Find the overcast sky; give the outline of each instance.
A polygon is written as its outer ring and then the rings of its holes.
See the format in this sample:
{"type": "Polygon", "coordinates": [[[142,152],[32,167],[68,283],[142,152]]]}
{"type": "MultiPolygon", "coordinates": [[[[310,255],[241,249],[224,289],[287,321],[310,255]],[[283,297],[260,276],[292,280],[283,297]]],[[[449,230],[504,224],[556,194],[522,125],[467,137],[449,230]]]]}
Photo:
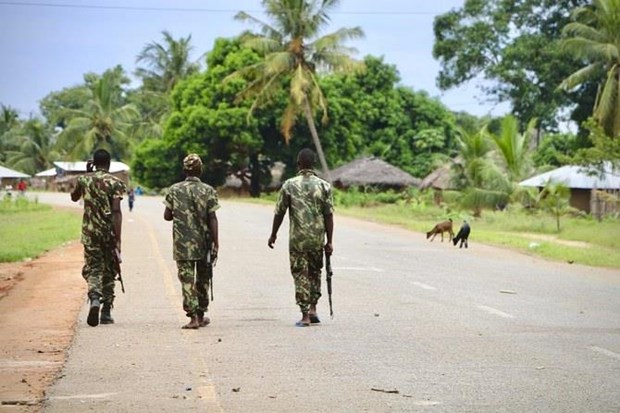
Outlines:
{"type": "MultiPolygon", "coordinates": [[[[161,41],[161,31],[168,30],[176,39],[191,34],[195,58],[211,49],[215,38],[233,36],[250,27],[234,20],[233,15],[241,9],[262,18],[260,0],[116,0],[0,0],[0,103],[17,108],[23,118],[38,111],[38,102],[50,92],[81,83],[86,72],[100,73],[120,63],[129,74],[136,70],[135,57],[148,42],[161,41]]],[[[329,32],[342,27],[361,26],[365,33],[365,39],[350,44],[359,49],[359,57],[369,54],[384,57],[385,62],[396,65],[401,75],[401,83],[414,89],[427,91],[432,97],[437,97],[452,110],[469,112],[478,115],[490,113],[497,115],[506,112],[506,105],[495,107],[491,104],[481,103],[484,97],[474,83],[446,92],[439,91],[435,81],[440,65],[431,57],[434,39],[432,27],[434,17],[462,5],[463,0],[436,0],[432,2],[417,0],[342,0],[340,7],[333,15],[329,32]]]]}

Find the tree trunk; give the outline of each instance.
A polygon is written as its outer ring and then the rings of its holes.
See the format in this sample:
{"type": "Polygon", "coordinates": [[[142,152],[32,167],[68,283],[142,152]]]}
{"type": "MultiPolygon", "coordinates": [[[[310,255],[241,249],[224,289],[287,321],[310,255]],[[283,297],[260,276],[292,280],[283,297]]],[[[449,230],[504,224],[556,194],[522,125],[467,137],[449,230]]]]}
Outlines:
{"type": "Polygon", "coordinates": [[[251,176],[250,191],[250,195],[255,198],[259,198],[261,193],[260,182],[260,169],[259,158],[258,153],[254,153],[250,155],[250,168],[251,176]]]}
{"type": "Polygon", "coordinates": [[[305,99],[304,102],[303,107],[306,118],[319,159],[322,167],[325,180],[331,183],[331,179],[330,172],[328,168],[321,144],[319,140],[318,134],[315,126],[311,108],[307,99],[305,99]]]}

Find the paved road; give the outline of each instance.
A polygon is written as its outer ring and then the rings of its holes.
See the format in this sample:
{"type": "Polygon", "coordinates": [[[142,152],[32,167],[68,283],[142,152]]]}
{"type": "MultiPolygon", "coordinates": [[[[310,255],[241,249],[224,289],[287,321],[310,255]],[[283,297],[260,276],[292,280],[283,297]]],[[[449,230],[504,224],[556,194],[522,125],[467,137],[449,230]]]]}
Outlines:
{"type": "MultiPolygon", "coordinates": [[[[287,227],[282,227],[275,251],[266,247],[273,208],[225,201],[220,213],[221,251],[216,273],[211,326],[195,331],[180,330],[184,317],[174,263],[171,258],[171,226],[163,220],[161,198],[138,197],[134,213],[124,212],[124,272],[127,294],[118,296],[114,325],[92,328],[85,325],[85,304],[64,374],[50,392],[45,412],[410,412],[620,412],[620,272],[551,262],[476,244],[474,228],[469,250],[460,250],[442,242],[428,243],[421,234],[336,216],[334,271],[334,302],[336,317],[330,321],[325,300],[320,305],[323,324],[308,329],[292,327],[298,317],[287,262],[287,227]]],[[[41,200],[57,201],[57,197],[41,194],[41,200]]]]}

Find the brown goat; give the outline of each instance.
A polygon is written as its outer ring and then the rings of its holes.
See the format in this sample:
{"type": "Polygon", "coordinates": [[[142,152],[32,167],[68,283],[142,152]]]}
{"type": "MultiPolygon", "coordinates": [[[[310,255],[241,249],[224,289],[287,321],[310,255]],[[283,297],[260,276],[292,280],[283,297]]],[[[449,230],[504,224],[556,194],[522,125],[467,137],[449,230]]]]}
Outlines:
{"type": "Polygon", "coordinates": [[[426,237],[427,239],[432,236],[431,243],[437,234],[441,233],[441,241],[443,242],[444,237],[443,232],[449,232],[450,239],[451,241],[454,235],[453,230],[453,222],[451,218],[446,221],[440,222],[434,226],[432,230],[426,233],[426,237]]]}

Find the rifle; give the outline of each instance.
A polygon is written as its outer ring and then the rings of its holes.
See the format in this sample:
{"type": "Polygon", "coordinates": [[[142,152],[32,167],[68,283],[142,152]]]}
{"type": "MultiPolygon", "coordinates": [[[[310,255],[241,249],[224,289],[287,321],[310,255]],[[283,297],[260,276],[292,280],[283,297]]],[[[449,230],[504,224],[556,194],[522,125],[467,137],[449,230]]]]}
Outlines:
{"type": "Polygon", "coordinates": [[[213,294],[213,269],[217,261],[217,255],[215,252],[214,254],[211,238],[208,232],[205,237],[206,251],[207,274],[207,278],[209,281],[209,285],[211,296],[211,301],[215,300],[214,299],[213,294]]]}
{"type": "Polygon", "coordinates": [[[331,263],[331,256],[327,254],[325,254],[326,258],[326,277],[328,296],[330,311],[330,316],[333,320],[334,315],[332,305],[332,279],[333,273],[331,263]]]}
{"type": "Polygon", "coordinates": [[[115,282],[116,280],[120,281],[122,292],[125,293],[124,285],[121,272],[121,267],[120,265],[122,262],[121,254],[118,248],[114,247],[114,252],[113,256],[115,275],[116,275],[115,282]]]}

